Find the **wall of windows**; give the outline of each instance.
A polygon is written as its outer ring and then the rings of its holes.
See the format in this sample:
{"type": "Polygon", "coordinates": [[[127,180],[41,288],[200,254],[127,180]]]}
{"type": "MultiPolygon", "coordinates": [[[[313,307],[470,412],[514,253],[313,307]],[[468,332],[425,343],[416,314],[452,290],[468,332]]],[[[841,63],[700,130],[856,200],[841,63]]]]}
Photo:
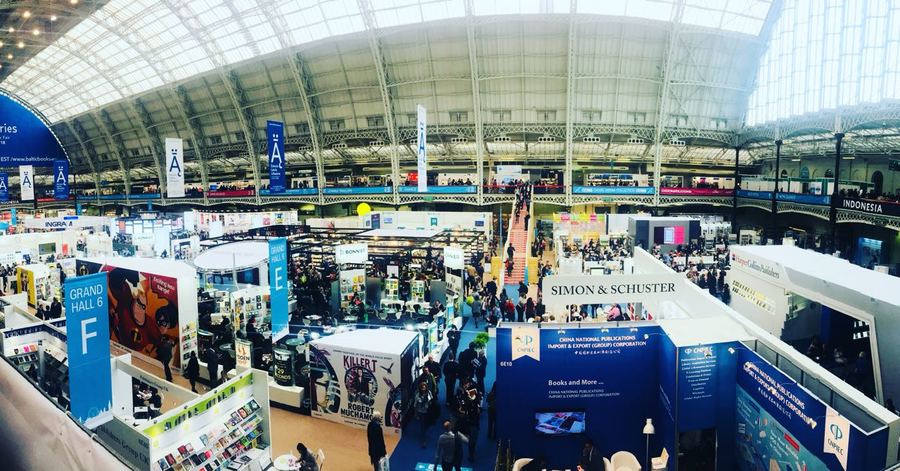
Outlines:
{"type": "Polygon", "coordinates": [[[823,110],[900,98],[900,2],[885,0],[784,0],[783,10],[775,26],[769,46],[761,61],[755,89],[750,99],[747,122],[752,125],[823,110]]]}

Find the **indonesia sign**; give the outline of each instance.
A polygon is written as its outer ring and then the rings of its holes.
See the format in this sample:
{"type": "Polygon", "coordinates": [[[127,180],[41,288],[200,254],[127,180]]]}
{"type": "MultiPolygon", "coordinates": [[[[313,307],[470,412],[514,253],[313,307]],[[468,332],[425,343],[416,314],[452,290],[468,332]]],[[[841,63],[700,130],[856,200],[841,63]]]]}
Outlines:
{"type": "Polygon", "coordinates": [[[684,292],[685,279],[677,274],[655,275],[553,275],[545,277],[543,283],[543,302],[547,305],[559,306],[569,304],[596,304],[670,300],[675,298],[684,292]]]}
{"type": "Polygon", "coordinates": [[[870,214],[893,216],[900,217],[900,204],[886,201],[872,200],[856,198],[849,198],[843,197],[837,201],[837,208],[862,212],[870,214]]]}

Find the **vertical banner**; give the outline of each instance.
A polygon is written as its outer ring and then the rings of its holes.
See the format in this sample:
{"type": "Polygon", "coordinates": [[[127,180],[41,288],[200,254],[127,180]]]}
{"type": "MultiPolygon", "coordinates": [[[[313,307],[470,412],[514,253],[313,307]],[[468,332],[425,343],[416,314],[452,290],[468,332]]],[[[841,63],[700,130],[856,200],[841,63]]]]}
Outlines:
{"type": "Polygon", "coordinates": [[[284,124],[281,122],[268,120],[267,125],[268,155],[269,173],[269,190],[271,194],[284,193],[286,188],[285,158],[284,151],[284,124]]]}
{"type": "Polygon", "coordinates": [[[0,202],[9,202],[8,179],[8,173],[0,173],[0,202]]]}
{"type": "Polygon", "coordinates": [[[249,341],[241,339],[235,339],[235,353],[236,369],[240,372],[251,368],[253,343],[249,341]]]}
{"type": "Polygon", "coordinates": [[[181,138],[166,138],[165,140],[167,179],[167,197],[172,198],[185,197],[184,182],[184,173],[183,142],[181,138]]]}
{"type": "Polygon", "coordinates": [[[29,165],[24,165],[19,167],[21,194],[21,201],[30,201],[34,200],[34,181],[33,166],[29,165]]]}
{"type": "Polygon", "coordinates": [[[54,182],[53,186],[54,190],[54,198],[57,200],[68,200],[69,194],[69,185],[68,181],[69,173],[69,164],[68,160],[54,160],[53,170],[54,168],[54,177],[53,175],[54,182]]]}
{"type": "Polygon", "coordinates": [[[842,416],[835,410],[830,407],[826,406],[826,412],[824,432],[825,436],[824,441],[824,447],[823,451],[827,454],[835,455],[843,470],[847,471],[847,462],[850,444],[850,424],[849,420],[842,416]]]}
{"type": "Polygon", "coordinates": [[[67,349],[69,366],[69,391],[71,402],[71,414],[83,423],[111,409],[112,405],[109,328],[107,289],[107,273],[97,273],[89,275],[68,278],[64,283],[64,294],[66,314],[67,349]]]}
{"type": "Polygon", "coordinates": [[[426,127],[426,108],[417,104],[417,168],[418,192],[427,192],[427,168],[426,139],[427,134],[426,127]]]}
{"type": "Polygon", "coordinates": [[[272,335],[273,341],[277,340],[282,332],[286,332],[288,328],[288,294],[287,279],[288,275],[287,268],[287,240],[283,238],[269,239],[269,277],[272,335]]]}

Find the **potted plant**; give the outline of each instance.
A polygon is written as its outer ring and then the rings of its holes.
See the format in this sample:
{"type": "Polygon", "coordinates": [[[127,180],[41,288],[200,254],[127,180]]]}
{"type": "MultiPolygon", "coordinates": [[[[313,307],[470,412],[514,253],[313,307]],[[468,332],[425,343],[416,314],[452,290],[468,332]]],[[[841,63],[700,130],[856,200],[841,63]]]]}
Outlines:
{"type": "Polygon", "coordinates": [[[489,334],[484,332],[480,332],[482,333],[478,333],[473,341],[476,345],[476,350],[483,350],[486,346],[489,340],[489,334]]]}

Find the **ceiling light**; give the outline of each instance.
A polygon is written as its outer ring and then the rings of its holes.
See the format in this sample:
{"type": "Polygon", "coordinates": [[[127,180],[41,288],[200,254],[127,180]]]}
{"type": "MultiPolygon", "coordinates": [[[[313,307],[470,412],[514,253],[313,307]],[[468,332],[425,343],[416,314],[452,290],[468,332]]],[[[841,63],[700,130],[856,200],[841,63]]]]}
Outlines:
{"type": "Polygon", "coordinates": [[[16,30],[12,27],[9,27],[8,30],[9,33],[14,33],[15,31],[16,30]]]}
{"type": "Polygon", "coordinates": [[[24,48],[25,45],[23,41],[19,41],[17,44],[17,47],[20,49],[24,48]]]}
{"type": "Polygon", "coordinates": [[[23,17],[27,19],[31,17],[31,12],[28,10],[27,10],[23,12],[23,17]]]}
{"type": "Polygon", "coordinates": [[[78,0],[70,0],[70,4],[72,5],[76,5],[78,4],[78,0]]]}
{"type": "Polygon", "coordinates": [[[11,54],[7,54],[7,56],[6,56],[8,60],[12,60],[13,59],[13,55],[11,54]]]}
{"type": "Polygon", "coordinates": [[[40,31],[39,28],[35,28],[32,30],[32,34],[35,36],[39,36],[40,35],[40,31]]]}
{"type": "Polygon", "coordinates": [[[3,47],[5,45],[1,40],[0,43],[0,47],[3,47]]]}
{"type": "Polygon", "coordinates": [[[855,160],[855,156],[843,156],[842,159],[845,160],[855,160]]]}
{"type": "Polygon", "coordinates": [[[58,17],[55,15],[51,15],[50,17],[50,21],[52,22],[56,21],[58,17]]]}
{"type": "Polygon", "coordinates": [[[802,160],[799,158],[792,158],[791,161],[794,162],[799,162],[802,160]]]}

